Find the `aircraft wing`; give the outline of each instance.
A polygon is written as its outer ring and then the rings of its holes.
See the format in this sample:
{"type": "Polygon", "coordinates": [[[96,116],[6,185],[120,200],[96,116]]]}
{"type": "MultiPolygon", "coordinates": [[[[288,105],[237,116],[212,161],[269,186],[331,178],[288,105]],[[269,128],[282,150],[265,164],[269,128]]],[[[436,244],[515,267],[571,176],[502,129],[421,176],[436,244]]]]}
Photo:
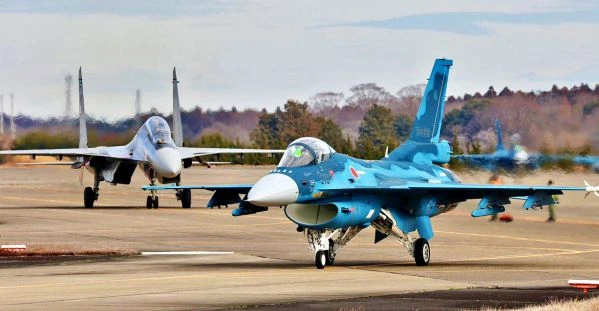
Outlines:
{"type": "Polygon", "coordinates": [[[344,188],[326,187],[317,188],[323,192],[333,193],[352,192],[371,192],[391,194],[426,193],[433,195],[436,194],[464,199],[474,199],[492,195],[510,198],[517,197],[528,196],[540,192],[550,195],[556,195],[563,194],[563,191],[580,191],[593,192],[599,190],[595,187],[590,186],[582,187],[539,186],[509,185],[477,184],[445,183],[423,183],[408,183],[400,184],[386,183],[376,186],[360,186],[344,188]]]}
{"type": "MultiPolygon", "coordinates": [[[[144,190],[169,190],[192,189],[201,189],[215,192],[207,204],[208,209],[217,206],[226,206],[229,204],[235,204],[239,203],[243,204],[240,194],[244,195],[249,192],[253,185],[251,184],[214,185],[200,185],[178,186],[175,184],[166,185],[148,186],[141,187],[144,190]]],[[[242,209],[238,209],[232,213],[235,217],[243,214],[244,213],[238,214],[242,209]]]]}
{"type": "Polygon", "coordinates": [[[595,165],[599,164],[599,156],[576,156],[571,159],[575,162],[575,163],[583,165],[595,165]]]}
{"type": "Polygon", "coordinates": [[[45,156],[55,156],[78,157],[103,157],[123,160],[140,161],[145,161],[145,159],[139,159],[130,154],[126,147],[122,146],[114,146],[110,147],[77,148],[51,149],[42,149],[20,150],[0,150],[0,155],[14,155],[45,156]]]}
{"type": "Polygon", "coordinates": [[[284,153],[285,150],[275,149],[253,149],[231,148],[211,148],[181,147],[177,147],[182,159],[192,158],[194,157],[211,155],[220,154],[243,154],[247,153],[264,154],[284,153]]]}
{"type": "Polygon", "coordinates": [[[488,216],[505,211],[504,205],[511,203],[510,199],[524,200],[523,209],[530,209],[557,203],[553,195],[563,194],[563,191],[581,191],[592,192],[599,197],[599,187],[594,187],[585,182],[585,187],[524,186],[516,185],[467,184],[447,183],[414,183],[394,184],[389,182],[385,185],[369,186],[358,186],[354,188],[346,188],[322,187],[318,190],[330,195],[353,193],[370,193],[382,196],[396,196],[427,197],[436,198],[438,202],[455,203],[472,199],[479,199],[478,208],[471,212],[472,217],[488,216]]]}
{"type": "Polygon", "coordinates": [[[170,184],[168,185],[144,186],[141,188],[144,190],[168,190],[191,189],[199,189],[203,190],[216,191],[220,190],[241,193],[247,193],[252,188],[253,184],[242,184],[220,185],[182,185],[178,186],[175,184],[170,184]]]}
{"type": "Polygon", "coordinates": [[[585,187],[536,186],[511,185],[474,184],[440,183],[423,183],[388,184],[373,186],[358,186],[354,188],[344,188],[324,187],[318,189],[327,194],[355,193],[374,193],[380,195],[428,196],[435,197],[451,202],[458,202],[473,199],[480,199],[479,208],[485,210],[484,214],[472,215],[477,216],[491,215],[484,209],[489,205],[496,205],[501,208],[506,204],[510,203],[510,199],[526,200],[523,207],[527,209],[556,203],[553,196],[563,194],[563,191],[584,191],[588,193],[592,192],[599,197],[599,187],[594,187],[585,182],[585,187]]]}

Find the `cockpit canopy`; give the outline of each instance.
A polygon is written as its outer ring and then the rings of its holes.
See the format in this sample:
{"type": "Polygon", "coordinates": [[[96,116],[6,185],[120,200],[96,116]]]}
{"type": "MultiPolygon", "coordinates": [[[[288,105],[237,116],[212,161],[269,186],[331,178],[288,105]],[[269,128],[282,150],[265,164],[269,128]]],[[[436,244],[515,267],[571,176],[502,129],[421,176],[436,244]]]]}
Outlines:
{"type": "Polygon", "coordinates": [[[328,160],[335,150],[325,142],[319,139],[311,137],[304,137],[296,140],[289,144],[278,165],[280,167],[295,167],[321,163],[322,162],[328,160]]]}
{"type": "Polygon", "coordinates": [[[149,137],[151,142],[158,146],[168,144],[170,144],[172,141],[170,130],[167,121],[160,117],[154,116],[150,117],[146,123],[149,137]]]}

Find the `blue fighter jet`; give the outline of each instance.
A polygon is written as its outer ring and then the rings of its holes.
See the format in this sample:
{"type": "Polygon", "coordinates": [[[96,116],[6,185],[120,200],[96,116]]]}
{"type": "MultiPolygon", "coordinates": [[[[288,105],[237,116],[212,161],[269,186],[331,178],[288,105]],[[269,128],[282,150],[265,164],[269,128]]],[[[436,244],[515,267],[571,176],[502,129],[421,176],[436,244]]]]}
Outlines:
{"type": "Polygon", "coordinates": [[[515,172],[523,170],[528,171],[539,169],[543,164],[554,164],[560,161],[571,161],[572,163],[588,167],[595,172],[599,172],[599,156],[587,155],[580,155],[576,156],[564,154],[551,155],[527,152],[523,146],[516,144],[510,149],[505,148],[503,142],[501,124],[498,118],[496,121],[497,143],[495,152],[491,154],[478,154],[452,155],[452,157],[470,167],[481,168],[494,172],[498,171],[515,172]]]}
{"type": "Polygon", "coordinates": [[[508,172],[520,169],[529,170],[533,170],[539,168],[542,161],[547,161],[548,159],[537,154],[528,153],[521,145],[516,144],[510,149],[504,148],[501,125],[498,118],[496,122],[497,143],[495,152],[491,154],[477,154],[453,155],[452,157],[462,162],[470,167],[482,168],[491,171],[503,170],[508,172]]]}
{"type": "Polygon", "coordinates": [[[204,189],[215,191],[207,206],[212,207],[228,204],[239,203],[239,207],[233,211],[233,217],[266,211],[270,206],[284,206],[285,215],[298,226],[298,231],[306,233],[309,245],[315,256],[315,266],[320,269],[334,263],[337,252],[362,230],[370,226],[376,229],[375,244],[390,235],[405,247],[418,265],[428,265],[431,257],[429,241],[433,236],[431,218],[454,209],[461,202],[471,199],[480,199],[478,206],[471,214],[474,218],[503,212],[512,199],[522,199],[524,208],[531,209],[554,203],[553,195],[559,195],[565,190],[594,192],[599,196],[597,187],[566,187],[465,184],[451,171],[437,165],[450,161],[451,150],[448,141],[439,139],[449,70],[453,62],[447,59],[436,59],[409,140],[380,160],[366,161],[335,152],[333,148],[320,139],[309,137],[297,139],[289,145],[277,167],[253,185],[177,186],[145,186],[145,190],[180,189],[204,189]]]}

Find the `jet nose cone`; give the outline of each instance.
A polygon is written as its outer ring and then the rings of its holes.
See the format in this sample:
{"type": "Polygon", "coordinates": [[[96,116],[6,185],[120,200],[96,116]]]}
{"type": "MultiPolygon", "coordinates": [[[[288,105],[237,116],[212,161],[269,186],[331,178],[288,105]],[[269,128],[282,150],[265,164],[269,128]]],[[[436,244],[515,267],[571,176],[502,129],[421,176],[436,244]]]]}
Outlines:
{"type": "Polygon", "coordinates": [[[253,204],[266,207],[269,206],[278,206],[287,205],[293,203],[297,200],[299,192],[298,186],[293,179],[286,175],[278,173],[274,173],[262,177],[250,190],[246,200],[253,204]]]}
{"type": "Polygon", "coordinates": [[[157,150],[155,163],[152,163],[156,171],[160,176],[168,178],[173,178],[179,175],[182,169],[181,158],[177,150],[173,148],[162,148],[157,150]]]}

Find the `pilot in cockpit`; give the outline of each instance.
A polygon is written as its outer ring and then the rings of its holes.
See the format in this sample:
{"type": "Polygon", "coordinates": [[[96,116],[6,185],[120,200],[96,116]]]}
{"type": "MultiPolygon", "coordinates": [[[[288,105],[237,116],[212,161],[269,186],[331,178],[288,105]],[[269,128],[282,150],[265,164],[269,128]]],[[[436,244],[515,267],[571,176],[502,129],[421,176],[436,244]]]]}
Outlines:
{"type": "Polygon", "coordinates": [[[297,167],[320,163],[329,159],[331,155],[336,151],[325,142],[319,139],[311,137],[304,137],[296,140],[291,143],[286,150],[278,166],[279,167],[297,167]]]}

